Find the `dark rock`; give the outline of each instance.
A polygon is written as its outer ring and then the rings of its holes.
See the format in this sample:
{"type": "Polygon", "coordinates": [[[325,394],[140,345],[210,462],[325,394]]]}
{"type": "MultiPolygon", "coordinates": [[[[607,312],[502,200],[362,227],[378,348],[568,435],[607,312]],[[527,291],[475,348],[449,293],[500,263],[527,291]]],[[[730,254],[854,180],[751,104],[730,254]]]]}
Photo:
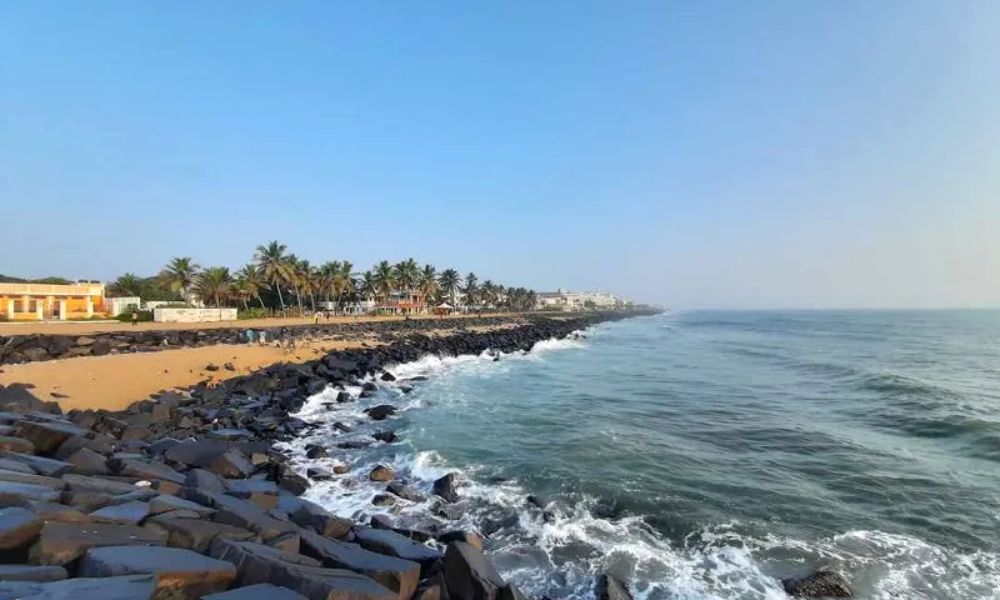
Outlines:
{"type": "Polygon", "coordinates": [[[0,500],[8,504],[13,500],[41,501],[48,502],[58,501],[61,496],[60,492],[47,486],[7,481],[0,481],[0,500]]]}
{"type": "Polygon", "coordinates": [[[288,588],[302,594],[311,600],[398,600],[398,595],[378,584],[369,578],[347,570],[323,568],[315,559],[281,551],[267,546],[245,542],[223,542],[212,545],[212,556],[236,564],[238,584],[242,586],[260,583],[269,583],[288,588]]]}
{"type": "Polygon", "coordinates": [[[30,441],[38,452],[45,455],[51,455],[64,442],[69,438],[75,436],[82,436],[87,432],[70,423],[53,421],[49,422],[19,421],[15,426],[14,433],[17,437],[30,441]]]}
{"type": "Polygon", "coordinates": [[[307,449],[306,454],[307,458],[314,459],[320,458],[324,458],[328,456],[327,450],[324,447],[316,445],[310,445],[307,449]]]}
{"type": "Polygon", "coordinates": [[[27,600],[151,600],[156,590],[157,578],[153,575],[134,575],[134,576],[91,578],[79,578],[48,582],[8,581],[0,583],[0,597],[5,600],[17,598],[27,600]]]}
{"type": "Polygon", "coordinates": [[[484,544],[481,536],[473,532],[460,531],[451,531],[435,536],[438,542],[446,545],[453,542],[464,542],[482,551],[484,544]]]}
{"type": "Polygon", "coordinates": [[[385,587],[398,593],[399,600],[408,600],[416,589],[420,574],[420,567],[417,563],[370,552],[355,544],[331,540],[310,532],[303,532],[302,537],[302,553],[318,560],[326,567],[341,568],[364,574],[385,587]]]}
{"type": "Polygon", "coordinates": [[[120,475],[135,478],[146,480],[165,480],[180,484],[186,482],[186,476],[160,462],[151,460],[145,460],[127,459],[120,462],[118,467],[120,475]]]}
{"type": "Polygon", "coordinates": [[[407,485],[397,481],[393,481],[387,486],[386,490],[391,493],[401,498],[414,502],[423,502],[426,498],[410,485],[407,485]]]}
{"type": "Polygon", "coordinates": [[[380,378],[384,381],[391,382],[396,381],[397,378],[389,372],[384,372],[381,376],[380,378]]]}
{"type": "Polygon", "coordinates": [[[838,573],[827,570],[821,570],[802,578],[781,580],[786,594],[797,597],[822,598],[848,598],[853,596],[852,592],[846,579],[838,573]]]}
{"type": "Polygon", "coordinates": [[[396,409],[394,406],[387,404],[382,404],[365,410],[364,412],[373,420],[383,420],[396,413],[396,409]]]}
{"type": "Polygon", "coordinates": [[[463,542],[454,542],[449,544],[445,552],[443,570],[447,595],[452,600],[498,600],[499,591],[504,587],[505,583],[495,568],[480,550],[463,542]]]}
{"type": "Polygon", "coordinates": [[[24,483],[48,487],[54,490],[61,490],[65,488],[65,483],[60,479],[16,471],[9,471],[0,469],[0,481],[6,481],[20,483],[24,483]]]}
{"type": "Polygon", "coordinates": [[[252,531],[261,535],[265,542],[272,540],[288,533],[295,533],[297,530],[295,526],[278,520],[270,516],[261,508],[249,502],[221,494],[209,494],[212,501],[212,507],[217,511],[212,520],[217,522],[231,525],[252,531]]]}
{"type": "Polygon", "coordinates": [[[28,454],[33,454],[35,451],[35,447],[33,443],[27,439],[5,435],[0,435],[0,450],[6,450],[28,454]]]}
{"type": "Polygon", "coordinates": [[[154,515],[164,513],[171,511],[183,510],[192,512],[203,517],[209,517],[214,514],[215,510],[196,503],[168,494],[162,494],[152,499],[149,504],[149,512],[154,515]]]}
{"type": "Polygon", "coordinates": [[[380,431],[373,434],[372,433],[372,437],[377,440],[387,443],[392,443],[398,440],[397,436],[394,432],[390,431],[380,431]]]}
{"type": "Polygon", "coordinates": [[[165,537],[169,546],[191,550],[203,553],[208,551],[212,543],[219,539],[225,539],[237,541],[249,541],[257,539],[257,535],[249,530],[230,525],[208,521],[198,518],[176,516],[172,512],[150,518],[143,527],[157,532],[165,537]]]}
{"type": "Polygon", "coordinates": [[[166,537],[162,533],[154,532],[144,528],[131,525],[124,525],[89,523],[67,523],[45,522],[37,540],[30,550],[31,563],[43,565],[65,565],[81,557],[88,549],[96,547],[128,545],[141,546],[163,546],[166,542],[166,537]]]}
{"type": "Polygon", "coordinates": [[[184,487],[191,488],[196,488],[208,492],[216,492],[221,493],[226,491],[226,487],[223,479],[214,473],[201,469],[193,469],[186,474],[184,483],[184,487]]]}
{"type": "Polygon", "coordinates": [[[107,461],[105,457],[86,447],[82,447],[64,459],[73,466],[75,472],[83,474],[94,475],[109,475],[110,471],[107,466],[107,461]]]}
{"type": "Polygon", "coordinates": [[[0,457],[16,461],[26,465],[39,474],[51,477],[59,477],[71,471],[73,467],[71,464],[61,461],[43,457],[8,451],[0,451],[0,457]]]}
{"type": "Polygon", "coordinates": [[[441,553],[437,550],[416,542],[394,531],[359,526],[353,529],[354,540],[367,550],[400,558],[420,563],[425,570],[441,558],[441,553]]]}
{"type": "Polygon", "coordinates": [[[226,590],[236,577],[236,570],[232,563],[211,558],[185,549],[152,547],[119,546],[89,549],[80,563],[79,575],[83,577],[107,577],[151,573],[158,576],[156,597],[174,600],[194,600],[206,594],[226,590]]]}
{"type": "Polygon", "coordinates": [[[25,581],[42,582],[59,581],[67,578],[68,574],[65,568],[58,566],[39,566],[8,564],[0,565],[0,581],[25,581]]]}
{"type": "Polygon", "coordinates": [[[43,522],[34,512],[21,507],[10,507],[0,509],[0,550],[5,551],[14,550],[25,546],[35,539],[42,527],[43,522]]]}
{"type": "Polygon", "coordinates": [[[137,525],[150,515],[150,506],[147,502],[134,501],[121,504],[109,506],[105,507],[93,512],[89,516],[91,521],[101,523],[111,523],[137,525]]]}
{"type": "Polygon", "coordinates": [[[203,597],[202,600],[308,600],[306,597],[287,588],[275,586],[267,583],[263,583],[239,588],[225,592],[208,595],[203,597]]]}
{"type": "Polygon", "coordinates": [[[369,474],[369,480],[385,482],[392,481],[395,476],[394,470],[389,467],[382,465],[376,465],[369,474]]]}
{"type": "Polygon", "coordinates": [[[311,479],[315,481],[322,481],[329,480],[333,478],[333,473],[332,473],[326,469],[319,467],[311,467],[307,469],[307,476],[311,479]]]}
{"type": "Polygon", "coordinates": [[[295,497],[286,496],[279,497],[279,509],[289,514],[292,521],[301,527],[310,529],[325,537],[336,539],[345,539],[350,533],[352,522],[334,515],[320,506],[310,501],[295,497]]]}
{"type": "Polygon", "coordinates": [[[612,575],[608,574],[603,574],[598,579],[596,584],[595,593],[597,600],[632,600],[632,596],[627,587],[624,583],[612,575]]]}
{"type": "Polygon", "coordinates": [[[456,480],[457,478],[455,473],[450,473],[438,479],[433,484],[433,493],[442,498],[448,502],[457,502],[459,498],[456,488],[456,480]]]}

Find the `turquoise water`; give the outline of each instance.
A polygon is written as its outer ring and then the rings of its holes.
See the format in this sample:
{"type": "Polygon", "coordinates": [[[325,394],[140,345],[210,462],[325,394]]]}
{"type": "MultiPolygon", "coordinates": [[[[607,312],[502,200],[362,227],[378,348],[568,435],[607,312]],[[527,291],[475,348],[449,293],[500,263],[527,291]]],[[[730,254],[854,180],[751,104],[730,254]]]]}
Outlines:
{"type": "MultiPolygon", "coordinates": [[[[398,377],[425,376],[408,395],[389,385],[371,403],[391,400],[407,410],[393,424],[403,439],[354,460],[359,476],[376,461],[392,462],[422,490],[439,474],[459,469],[466,482],[457,519],[491,534],[488,549],[504,574],[534,596],[589,597],[594,573],[610,568],[645,598],[783,598],[779,580],[826,565],[844,572],[861,598],[998,598],[1000,586],[1000,311],[852,312],[676,312],[603,325],[588,331],[583,341],[545,342],[528,355],[450,360],[428,359],[394,369],[398,377]]],[[[374,491],[364,483],[335,483],[315,491],[317,497],[332,507],[357,515],[374,511],[367,503],[374,491]]],[[[419,525],[424,504],[386,509],[419,525]]]]}

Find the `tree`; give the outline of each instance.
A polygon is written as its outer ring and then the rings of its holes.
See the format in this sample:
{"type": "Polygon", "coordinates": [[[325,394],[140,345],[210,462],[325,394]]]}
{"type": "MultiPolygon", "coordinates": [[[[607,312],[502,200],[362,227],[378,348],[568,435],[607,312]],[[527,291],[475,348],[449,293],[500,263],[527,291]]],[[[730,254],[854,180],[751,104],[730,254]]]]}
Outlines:
{"type": "Polygon", "coordinates": [[[142,279],[133,273],[125,273],[119,277],[109,286],[108,291],[116,296],[142,296],[144,284],[142,279]]]}
{"type": "Polygon", "coordinates": [[[197,295],[202,301],[207,303],[209,300],[213,300],[216,307],[221,307],[222,299],[228,296],[232,290],[232,278],[229,269],[225,267],[211,267],[201,272],[197,277],[194,286],[194,290],[197,295]]]}
{"type": "Polygon", "coordinates": [[[378,284],[374,273],[370,270],[362,273],[359,283],[360,293],[365,296],[366,299],[378,297],[378,284]]]}
{"type": "Polygon", "coordinates": [[[285,253],[287,247],[277,241],[273,241],[265,245],[258,246],[254,257],[264,279],[277,291],[282,312],[285,313],[285,306],[280,286],[291,278],[291,270],[288,259],[285,253]]]}
{"type": "Polygon", "coordinates": [[[453,307],[457,304],[457,293],[460,280],[460,275],[455,269],[447,269],[440,274],[438,281],[440,288],[447,298],[453,307]]]}
{"type": "Polygon", "coordinates": [[[420,273],[418,280],[418,287],[429,303],[436,295],[439,289],[436,270],[432,265],[428,264],[423,267],[420,273]]]}
{"type": "Polygon", "coordinates": [[[462,291],[465,295],[465,302],[466,306],[472,306],[476,304],[478,289],[477,285],[478,279],[474,272],[469,272],[466,276],[462,291]]]}
{"type": "Polygon", "coordinates": [[[412,257],[408,259],[396,264],[393,268],[395,282],[399,289],[410,292],[416,287],[420,277],[420,270],[418,264],[412,257]]]}
{"type": "Polygon", "coordinates": [[[384,260],[378,263],[374,268],[373,275],[375,282],[376,292],[376,296],[384,302],[391,296],[395,289],[396,284],[395,271],[388,261],[384,260]]]}
{"type": "Polygon", "coordinates": [[[191,257],[175,257],[168,263],[160,273],[160,277],[171,290],[180,294],[185,302],[190,302],[190,290],[196,281],[200,268],[191,257]]]}
{"type": "Polygon", "coordinates": [[[488,308],[492,308],[498,298],[498,286],[490,280],[485,280],[482,284],[479,291],[479,298],[482,304],[483,304],[488,308]]]}
{"type": "MultiPolygon", "coordinates": [[[[236,286],[243,295],[244,293],[246,298],[256,298],[263,310],[265,306],[260,294],[260,292],[267,284],[259,268],[253,264],[248,264],[236,272],[236,286]]],[[[248,308],[244,300],[244,309],[248,308]]]]}

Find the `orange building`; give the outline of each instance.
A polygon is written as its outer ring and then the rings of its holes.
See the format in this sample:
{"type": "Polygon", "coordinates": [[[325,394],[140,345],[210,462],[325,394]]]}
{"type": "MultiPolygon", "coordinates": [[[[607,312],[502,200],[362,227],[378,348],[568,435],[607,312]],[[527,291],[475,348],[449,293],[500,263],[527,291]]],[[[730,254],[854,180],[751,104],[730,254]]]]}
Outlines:
{"type": "Polygon", "coordinates": [[[105,286],[101,283],[81,283],[66,285],[27,283],[0,283],[0,319],[11,321],[87,318],[104,311],[105,286]]]}

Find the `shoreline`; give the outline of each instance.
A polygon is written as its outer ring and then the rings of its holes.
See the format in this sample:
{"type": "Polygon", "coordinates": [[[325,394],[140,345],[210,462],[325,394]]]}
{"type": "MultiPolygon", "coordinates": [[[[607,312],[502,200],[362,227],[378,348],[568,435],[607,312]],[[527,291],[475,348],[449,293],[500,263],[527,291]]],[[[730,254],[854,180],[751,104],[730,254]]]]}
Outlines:
{"type": "MultiPolygon", "coordinates": [[[[286,586],[313,600],[350,595],[358,600],[500,598],[516,600],[522,596],[513,585],[502,580],[483,553],[483,538],[475,531],[451,530],[427,537],[427,532],[392,529],[389,523],[356,523],[299,497],[313,482],[295,470],[273,444],[295,439],[314,427],[294,415],[313,394],[331,387],[339,390],[362,383],[361,395],[372,392],[369,377],[387,378],[386,368],[433,354],[448,356],[480,353],[487,349],[509,352],[530,349],[537,341],[561,337],[600,322],[641,315],[637,312],[533,320],[514,327],[481,331],[462,329],[440,336],[411,333],[372,347],[339,349],[303,363],[271,365],[254,372],[133,403],[125,411],[75,410],[61,416],[56,404],[38,401],[25,389],[0,388],[7,436],[0,460],[17,471],[0,476],[0,494],[30,526],[14,538],[18,556],[32,564],[60,567],[52,583],[24,583],[17,593],[27,595],[55,589],[83,594],[93,576],[133,574],[101,580],[100,585],[132,586],[138,598],[168,587],[182,599],[263,582],[286,586]],[[180,575],[172,568],[176,553],[200,567],[180,575]],[[130,546],[102,551],[100,546],[130,546]]],[[[447,475],[434,486],[445,505],[455,500],[454,479],[447,475]]],[[[386,405],[368,412],[373,421],[383,420],[396,409],[386,405]]],[[[350,395],[338,394],[335,402],[350,402],[350,395]]]]}

